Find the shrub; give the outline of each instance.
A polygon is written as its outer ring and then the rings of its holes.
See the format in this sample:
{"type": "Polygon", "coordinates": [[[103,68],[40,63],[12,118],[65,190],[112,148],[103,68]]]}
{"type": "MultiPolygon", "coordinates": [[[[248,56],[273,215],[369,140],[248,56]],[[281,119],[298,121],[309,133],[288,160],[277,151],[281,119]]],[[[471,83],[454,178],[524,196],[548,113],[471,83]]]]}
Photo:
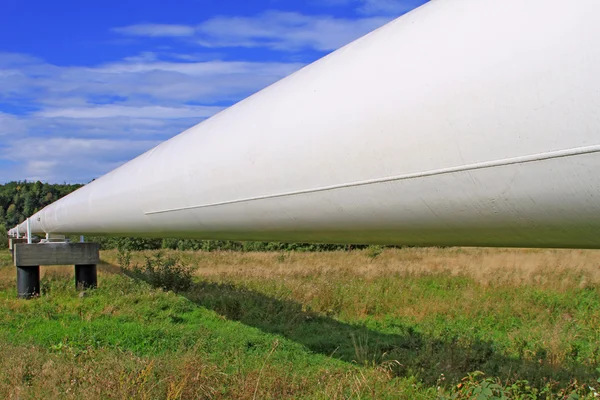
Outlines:
{"type": "Polygon", "coordinates": [[[384,249],[382,246],[372,245],[368,247],[367,254],[368,257],[374,259],[378,257],[383,251],[384,249]]]}
{"type": "MultiPolygon", "coordinates": [[[[188,290],[192,283],[192,272],[191,268],[181,263],[180,258],[169,256],[164,258],[162,254],[159,252],[152,257],[146,257],[143,266],[135,265],[129,269],[130,275],[134,278],[144,280],[152,286],[157,288],[161,288],[166,291],[170,290],[178,292],[188,290]]],[[[129,253],[125,251],[120,253],[119,258],[119,262],[123,268],[128,268],[130,262],[129,253]]]]}

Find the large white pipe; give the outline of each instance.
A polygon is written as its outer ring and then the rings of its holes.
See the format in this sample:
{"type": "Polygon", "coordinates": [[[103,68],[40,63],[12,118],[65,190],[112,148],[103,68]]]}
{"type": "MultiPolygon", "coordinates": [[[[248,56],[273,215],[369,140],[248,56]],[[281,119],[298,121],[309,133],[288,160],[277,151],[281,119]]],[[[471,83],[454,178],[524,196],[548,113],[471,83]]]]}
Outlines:
{"type": "Polygon", "coordinates": [[[352,43],[160,145],[35,214],[30,221],[33,232],[189,237],[217,239],[448,245],[532,246],[600,248],[600,2],[596,0],[435,0],[352,43]]]}

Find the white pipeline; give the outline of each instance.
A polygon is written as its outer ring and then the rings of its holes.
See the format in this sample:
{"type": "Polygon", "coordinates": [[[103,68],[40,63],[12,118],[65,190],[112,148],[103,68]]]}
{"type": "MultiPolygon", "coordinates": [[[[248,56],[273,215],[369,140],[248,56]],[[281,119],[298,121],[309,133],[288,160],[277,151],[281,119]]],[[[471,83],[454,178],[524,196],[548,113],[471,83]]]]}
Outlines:
{"type": "Polygon", "coordinates": [[[216,239],[429,245],[472,245],[600,248],[600,53],[599,0],[434,0],[314,63],[160,145],[35,214],[30,220],[33,233],[99,234],[216,239]]]}

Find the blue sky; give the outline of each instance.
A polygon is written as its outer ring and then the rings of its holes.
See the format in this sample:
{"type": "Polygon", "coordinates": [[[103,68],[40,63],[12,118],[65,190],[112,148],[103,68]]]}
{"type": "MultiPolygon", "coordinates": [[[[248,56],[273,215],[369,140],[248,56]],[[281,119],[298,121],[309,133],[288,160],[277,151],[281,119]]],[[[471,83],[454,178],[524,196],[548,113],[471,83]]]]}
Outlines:
{"type": "Polygon", "coordinates": [[[87,182],[106,173],[150,148],[370,31],[422,4],[426,0],[254,0],[175,0],[168,2],[132,0],[83,1],[79,0],[1,0],[0,5],[0,183],[12,180],[39,180],[51,182],[87,182]]]}

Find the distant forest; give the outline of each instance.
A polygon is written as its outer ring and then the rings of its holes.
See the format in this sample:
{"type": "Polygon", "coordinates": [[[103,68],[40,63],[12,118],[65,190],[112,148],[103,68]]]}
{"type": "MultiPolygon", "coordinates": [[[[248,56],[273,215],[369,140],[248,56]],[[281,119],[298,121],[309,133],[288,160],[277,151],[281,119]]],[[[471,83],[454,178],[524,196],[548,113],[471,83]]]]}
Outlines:
{"type": "Polygon", "coordinates": [[[29,216],[33,214],[62,197],[83,186],[80,184],[47,184],[40,182],[24,182],[10,182],[0,186],[0,224],[8,228],[13,227],[22,222],[29,216]]]}
{"type": "MultiPolygon", "coordinates": [[[[86,237],[87,241],[99,242],[102,249],[117,249],[130,251],[162,249],[214,251],[220,250],[237,251],[322,251],[343,250],[351,248],[364,248],[369,246],[354,246],[331,244],[283,243],[277,242],[255,242],[221,241],[165,238],[161,239],[105,237],[86,237]]],[[[22,222],[28,217],[50,204],[84,185],[78,184],[48,184],[40,182],[23,182],[10,182],[0,186],[0,246],[6,247],[6,231],[22,222]]]]}

